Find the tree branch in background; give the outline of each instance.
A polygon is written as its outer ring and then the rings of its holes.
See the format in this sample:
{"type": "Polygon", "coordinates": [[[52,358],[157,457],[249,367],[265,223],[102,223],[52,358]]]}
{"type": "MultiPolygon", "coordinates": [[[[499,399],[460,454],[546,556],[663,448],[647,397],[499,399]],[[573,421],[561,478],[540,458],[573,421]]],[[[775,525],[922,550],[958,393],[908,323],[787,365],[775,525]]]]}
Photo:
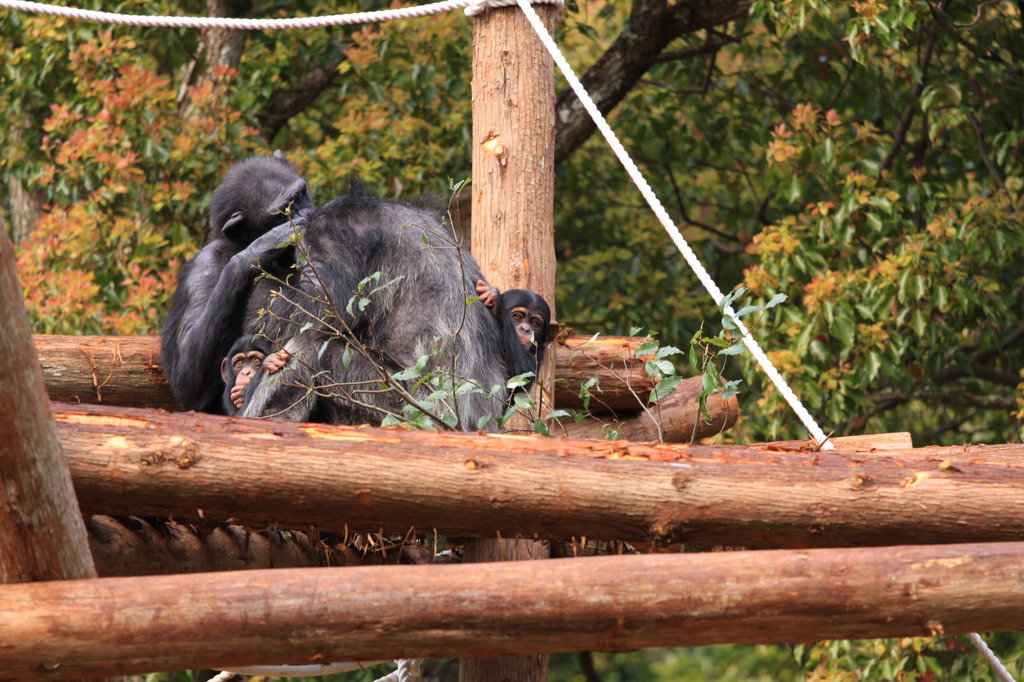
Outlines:
{"type": "Polygon", "coordinates": [[[342,63],[343,59],[333,59],[322,65],[315,66],[306,72],[294,88],[275,90],[256,116],[260,124],[262,136],[269,142],[273,141],[279,131],[292,117],[301,113],[325,90],[332,84],[338,73],[338,66],[342,63]]]}
{"type": "MultiPolygon", "coordinates": [[[[179,113],[184,119],[192,116],[191,89],[207,80],[214,80],[215,69],[225,67],[235,69],[239,64],[248,36],[248,31],[223,28],[207,28],[202,33],[199,45],[181,85],[178,97],[179,113]]],[[[257,4],[256,0],[207,0],[208,16],[223,18],[244,18],[252,16],[257,4]]]]}
{"type": "MultiPolygon", "coordinates": [[[[581,81],[603,114],[609,113],[660,58],[665,47],[680,36],[723,24],[745,15],[750,5],[750,0],[718,0],[700,3],[679,3],[671,6],[666,0],[635,0],[628,21],[619,36],[601,58],[582,76],[581,81]]],[[[556,140],[555,159],[556,165],[564,161],[594,132],[595,125],[571,89],[559,94],[556,104],[556,140]]]]}

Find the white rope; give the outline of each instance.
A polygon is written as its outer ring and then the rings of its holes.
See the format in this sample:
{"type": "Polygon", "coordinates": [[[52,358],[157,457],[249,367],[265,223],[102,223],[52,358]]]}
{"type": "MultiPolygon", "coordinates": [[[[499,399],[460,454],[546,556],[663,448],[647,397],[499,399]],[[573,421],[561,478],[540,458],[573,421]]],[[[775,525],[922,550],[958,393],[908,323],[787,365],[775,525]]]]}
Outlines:
{"type": "MultiPolygon", "coordinates": [[[[430,4],[396,9],[312,17],[277,19],[255,19],[208,17],[184,17],[129,15],[101,11],[85,10],[46,4],[24,0],[0,0],[0,7],[21,11],[103,23],[137,26],[156,27],[204,28],[209,27],[243,30],[277,30],[303,28],[319,28],[329,26],[379,22],[423,16],[449,11],[465,7],[465,14],[475,17],[489,7],[515,6],[517,0],[446,0],[430,4]]],[[[532,0],[536,2],[564,6],[564,0],[532,0]]]]}
{"type": "MultiPolygon", "coordinates": [[[[724,298],[723,294],[687,243],[648,183],[582,85],[541,22],[537,14],[526,0],[518,0],[518,4],[530,22],[541,41],[561,70],[567,81],[646,200],[683,256],[707,291],[720,306],[724,298]]],[[[723,307],[723,313],[733,321],[742,335],[742,341],[815,440],[823,450],[835,450],[833,445],[754,339],[730,305],[723,307]]]]}
{"type": "Polygon", "coordinates": [[[983,656],[1004,682],[1017,682],[998,657],[994,653],[984,640],[976,633],[969,633],[968,637],[983,656]]]}
{"type": "Polygon", "coordinates": [[[418,679],[421,673],[420,661],[416,659],[400,659],[396,661],[398,668],[391,673],[374,681],[375,682],[413,682],[418,679]]]}
{"type": "Polygon", "coordinates": [[[475,0],[447,0],[426,5],[395,9],[323,16],[279,19],[253,19],[206,17],[182,17],[127,15],[108,12],[77,9],[22,0],[0,0],[0,7],[23,11],[97,22],[136,26],[200,28],[212,27],[245,30],[273,30],[303,28],[317,28],[329,26],[377,22],[423,16],[463,8],[475,0]]]}

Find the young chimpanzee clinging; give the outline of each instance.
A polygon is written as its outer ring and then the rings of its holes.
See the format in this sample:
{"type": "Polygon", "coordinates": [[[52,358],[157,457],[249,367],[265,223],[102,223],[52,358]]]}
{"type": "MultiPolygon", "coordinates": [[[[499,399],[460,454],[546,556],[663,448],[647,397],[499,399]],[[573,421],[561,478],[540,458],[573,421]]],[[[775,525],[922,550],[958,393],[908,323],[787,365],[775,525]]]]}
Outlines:
{"type": "Polygon", "coordinates": [[[221,373],[225,386],[223,397],[223,406],[227,415],[237,414],[246,404],[247,390],[261,371],[273,375],[285,367],[290,357],[287,351],[281,350],[272,354],[266,342],[246,336],[237,340],[221,364],[221,373]]]}
{"type": "Polygon", "coordinates": [[[510,371],[510,377],[532,371],[536,375],[543,361],[546,346],[557,336],[559,323],[551,320],[550,308],[544,299],[533,291],[521,289],[508,290],[502,293],[481,279],[476,284],[476,291],[485,306],[494,316],[501,331],[502,352],[510,371]]]}

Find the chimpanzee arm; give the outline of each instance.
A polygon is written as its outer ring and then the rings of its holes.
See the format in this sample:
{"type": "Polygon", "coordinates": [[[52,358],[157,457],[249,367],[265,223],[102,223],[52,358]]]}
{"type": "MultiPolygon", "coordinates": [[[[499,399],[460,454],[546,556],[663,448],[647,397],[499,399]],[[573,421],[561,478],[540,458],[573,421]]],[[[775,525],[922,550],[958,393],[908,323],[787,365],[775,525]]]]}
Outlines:
{"type": "Polygon", "coordinates": [[[293,224],[287,223],[273,229],[236,254],[230,255],[230,241],[218,240],[210,244],[183,269],[162,334],[162,353],[165,370],[174,393],[185,409],[222,413],[222,385],[213,379],[219,376],[220,363],[236,339],[243,334],[248,297],[258,274],[252,265],[259,260],[267,264],[282,254],[281,244],[287,242],[293,231],[293,224]]]}
{"type": "Polygon", "coordinates": [[[510,377],[519,375],[528,372],[537,372],[536,356],[520,342],[518,334],[510,314],[502,302],[499,290],[480,279],[476,284],[476,290],[486,308],[491,312],[500,330],[500,350],[510,373],[510,377]]]}

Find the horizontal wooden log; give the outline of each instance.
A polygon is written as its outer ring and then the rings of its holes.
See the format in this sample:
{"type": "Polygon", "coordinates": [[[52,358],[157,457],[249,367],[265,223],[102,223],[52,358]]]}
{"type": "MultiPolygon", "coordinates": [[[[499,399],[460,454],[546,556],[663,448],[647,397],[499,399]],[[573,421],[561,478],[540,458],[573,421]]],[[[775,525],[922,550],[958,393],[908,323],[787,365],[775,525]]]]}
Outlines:
{"type": "MultiPolygon", "coordinates": [[[[51,400],[153,408],[180,409],[164,376],[160,357],[159,336],[85,336],[33,335],[51,400]]],[[[598,388],[594,388],[593,409],[638,408],[645,403],[655,382],[644,371],[644,361],[633,357],[632,350],[644,339],[627,337],[600,337],[592,343],[586,343],[591,337],[573,336],[555,346],[556,374],[561,380],[556,383],[556,406],[581,408],[582,402],[578,395],[581,385],[593,377],[598,376],[598,388]]]]}
{"type": "Polygon", "coordinates": [[[180,409],[164,375],[160,357],[159,336],[69,336],[36,334],[34,338],[50,400],[171,409],[180,409]]]}
{"type": "Polygon", "coordinates": [[[598,380],[595,388],[591,389],[590,409],[597,411],[628,409],[637,410],[645,405],[657,381],[643,370],[647,359],[634,356],[635,349],[647,339],[643,337],[585,336],[576,335],[565,338],[555,346],[556,367],[555,406],[561,408],[579,408],[584,404],[579,396],[580,387],[595,376],[598,380]]]}
{"type": "Polygon", "coordinates": [[[388,543],[378,537],[350,536],[345,543],[335,541],[329,542],[310,532],[272,529],[256,530],[234,524],[219,525],[201,530],[174,520],[96,515],[87,520],[90,550],[100,577],[152,575],[269,568],[356,566],[404,563],[431,563],[434,551],[413,542],[388,543]]]}
{"type": "Polygon", "coordinates": [[[689,443],[704,438],[716,436],[734,425],[738,416],[738,400],[734,397],[723,401],[720,395],[709,396],[706,405],[710,421],[706,420],[694,399],[702,390],[702,377],[692,377],[683,380],[672,394],[642,410],[596,413],[577,423],[563,423],[566,435],[572,438],[597,439],[606,438],[612,433],[616,439],[632,441],[658,441],[670,443],[689,443]]]}
{"type": "Polygon", "coordinates": [[[329,661],[480,656],[731,643],[779,643],[852,638],[916,636],[1024,629],[1024,593],[1019,584],[1024,543],[996,543],[935,546],[602,557],[447,566],[403,566],[295,569],[0,585],[0,669],[8,682],[29,682],[106,675],[131,675],[163,670],[236,667],[257,664],[304,664],[329,661]]]}
{"type": "Polygon", "coordinates": [[[430,433],[366,427],[344,427],[57,403],[54,412],[81,506],[86,513],[226,519],[252,526],[317,527],[399,531],[436,529],[449,536],[511,535],[703,544],[754,547],[810,547],[1024,540],[1024,444],[873,452],[809,452],[778,447],[657,445],[500,434],[430,433]]]}

